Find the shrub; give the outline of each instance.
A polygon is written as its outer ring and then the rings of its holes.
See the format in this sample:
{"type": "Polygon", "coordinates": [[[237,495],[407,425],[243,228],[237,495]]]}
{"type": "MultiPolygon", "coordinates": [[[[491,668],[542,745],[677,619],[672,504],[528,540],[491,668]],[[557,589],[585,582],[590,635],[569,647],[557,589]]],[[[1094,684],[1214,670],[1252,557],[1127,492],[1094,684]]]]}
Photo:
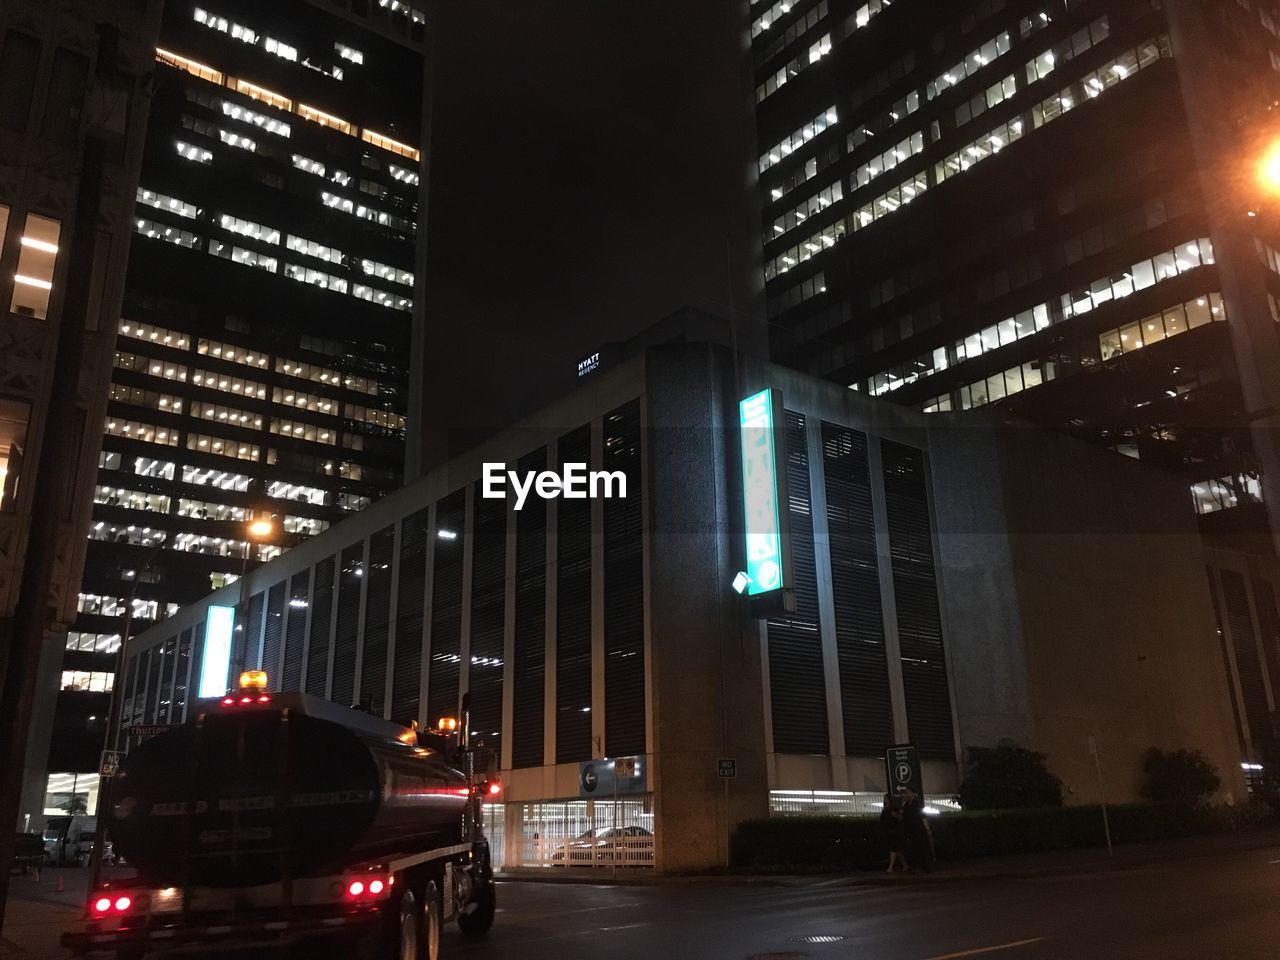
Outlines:
{"type": "Polygon", "coordinates": [[[1003,810],[1029,808],[1062,807],[1062,782],[1047,770],[1044,756],[1011,743],[1003,743],[993,748],[968,747],[968,767],[959,791],[959,802],[965,810],[1003,810]]]}
{"type": "Polygon", "coordinates": [[[1173,802],[1187,804],[1203,803],[1219,788],[1220,781],[1215,768],[1201,752],[1184,750],[1166,751],[1151,747],[1146,753],[1143,766],[1146,779],[1141,789],[1141,796],[1159,802],[1173,802]]]}
{"type": "MultiPolygon", "coordinates": [[[[883,868],[886,854],[878,819],[865,817],[781,817],[741,823],[732,838],[732,862],[735,869],[762,872],[828,872],[883,868]]],[[[1105,842],[1100,807],[1094,806],[958,812],[930,818],[938,860],[955,862],[977,857],[1063,850],[1099,846],[1105,842]]],[[[1173,803],[1141,803],[1108,806],[1113,843],[1120,844],[1187,837],[1249,828],[1267,821],[1266,807],[1257,803],[1237,808],[1173,803]]]]}

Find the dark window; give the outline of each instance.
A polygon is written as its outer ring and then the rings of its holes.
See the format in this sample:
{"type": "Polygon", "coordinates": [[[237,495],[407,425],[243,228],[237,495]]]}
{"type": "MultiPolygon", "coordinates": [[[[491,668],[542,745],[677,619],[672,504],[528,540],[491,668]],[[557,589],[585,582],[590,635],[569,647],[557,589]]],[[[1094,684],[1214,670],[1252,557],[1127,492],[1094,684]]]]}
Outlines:
{"type": "Polygon", "coordinates": [[[836,640],[846,753],[851,756],[878,757],[893,740],[893,722],[869,471],[867,438],[864,433],[822,422],[822,435],[836,640]]]}
{"type": "Polygon", "coordinates": [[[59,47],[55,51],[50,79],[47,89],[43,121],[41,128],[42,135],[54,143],[67,147],[75,146],[78,134],[89,68],[89,59],[84,55],[59,47]]]}
{"type": "Polygon", "coordinates": [[[177,659],[177,637],[172,637],[165,641],[162,647],[163,652],[159,692],[154,723],[168,723],[170,719],[170,710],[172,702],[174,675],[177,659]]]}
{"type": "Polygon", "coordinates": [[[428,537],[428,511],[425,507],[402,522],[392,695],[391,720],[408,726],[410,721],[419,719],[420,689],[425,600],[426,560],[428,537]]]}
{"type": "Polygon", "coordinates": [[[1245,718],[1254,746],[1258,747],[1269,742],[1271,729],[1262,664],[1258,655],[1257,639],[1250,613],[1244,578],[1239,572],[1224,569],[1220,571],[1226,618],[1230,631],[1238,678],[1245,711],[1245,718]]]}
{"type": "Polygon", "coordinates": [[[437,505],[437,529],[429,534],[435,537],[427,713],[428,724],[432,725],[442,716],[458,717],[459,679],[463,570],[463,550],[465,539],[465,490],[458,490],[437,505]]]}
{"type": "Polygon", "coordinates": [[[468,688],[471,694],[471,730],[476,745],[487,748],[495,758],[500,758],[500,742],[502,718],[505,609],[505,573],[507,501],[503,499],[484,499],[478,482],[475,486],[472,568],[472,581],[469,679],[468,688]]]}
{"type": "MultiPolygon", "coordinates": [[[[192,669],[190,673],[196,686],[188,692],[193,701],[198,699],[198,690],[201,674],[202,660],[205,637],[205,621],[199,621],[194,629],[192,636],[192,669]]],[[[182,719],[186,719],[185,714],[182,719]]]]}
{"type": "Polygon", "coordinates": [[[150,650],[145,701],[145,705],[140,718],[143,723],[156,723],[156,712],[159,698],[160,686],[160,679],[163,670],[165,658],[162,646],[158,645],[150,650]]]}
{"type": "MultiPolygon", "coordinates": [[[[265,593],[257,593],[249,600],[246,620],[236,625],[237,632],[236,643],[240,652],[239,657],[233,659],[233,670],[236,659],[243,664],[244,669],[261,669],[261,645],[263,616],[265,601],[265,593]]],[[[231,683],[237,682],[238,677],[232,676],[231,683]]]]}
{"type": "Polygon", "coordinates": [[[310,570],[293,575],[290,582],[284,648],[278,688],[283,691],[295,691],[300,690],[305,637],[306,620],[309,607],[309,585],[310,570]]]}
{"type": "Polygon", "coordinates": [[[362,540],[342,550],[338,581],[338,602],[334,643],[332,688],[329,699],[345,706],[353,703],[361,588],[365,574],[364,545],[362,540]]]}
{"type": "Polygon", "coordinates": [[[640,754],[646,750],[643,530],[640,405],[634,402],[603,417],[603,470],[622,472],[626,477],[626,498],[615,497],[603,500],[604,549],[603,566],[604,587],[605,693],[605,752],[609,757],[640,754]]]}
{"type": "MultiPolygon", "coordinates": [[[[562,499],[558,501],[557,584],[556,763],[584,761],[593,755],[591,736],[592,663],[591,656],[592,585],[591,580],[591,501],[562,499]]],[[[562,437],[559,443],[559,463],[591,463],[591,432],[588,424],[562,437]]]]}
{"type": "Polygon", "coordinates": [[[283,580],[269,588],[264,625],[261,664],[261,668],[267,672],[271,688],[279,691],[281,643],[283,634],[286,584],[283,580]]]}
{"type": "Polygon", "coordinates": [[[330,636],[332,617],[332,606],[334,594],[335,558],[331,556],[316,565],[307,656],[306,693],[322,697],[326,695],[330,649],[330,636]]]}
{"type": "Polygon", "coordinates": [[[180,634],[177,653],[177,662],[175,668],[173,703],[171,715],[172,722],[179,723],[185,720],[185,713],[192,652],[191,648],[192,632],[189,628],[180,634]]]}
{"type": "Polygon", "coordinates": [[[5,93],[0,98],[0,126],[21,131],[26,130],[35,92],[35,86],[38,74],[41,44],[38,39],[11,28],[5,35],[3,45],[0,49],[0,89],[5,93]]]}
{"type": "Polygon", "coordinates": [[[391,578],[394,555],[394,526],[389,526],[371,536],[363,648],[363,655],[361,663],[360,701],[378,716],[384,714],[384,708],[388,642],[390,623],[391,578]]]}
{"type": "Polygon", "coordinates": [[[882,451],[887,517],[909,738],[916,745],[921,756],[930,759],[955,759],[955,748],[928,505],[928,490],[922,451],[891,442],[882,442],[882,451]]]}
{"type": "MultiPolygon", "coordinates": [[[[544,498],[534,496],[527,500],[523,509],[515,514],[516,532],[516,552],[514,633],[512,766],[517,767],[541,766],[544,759],[546,584],[546,554],[547,508],[544,498]]],[[[518,470],[522,474],[546,470],[546,450],[539,450],[519,460],[518,470]]]]}
{"type": "Polygon", "coordinates": [[[788,496],[796,606],[795,612],[768,620],[768,647],[774,743],[776,753],[829,754],[829,740],[822,645],[820,632],[805,416],[785,411],[785,468],[788,496]]]}

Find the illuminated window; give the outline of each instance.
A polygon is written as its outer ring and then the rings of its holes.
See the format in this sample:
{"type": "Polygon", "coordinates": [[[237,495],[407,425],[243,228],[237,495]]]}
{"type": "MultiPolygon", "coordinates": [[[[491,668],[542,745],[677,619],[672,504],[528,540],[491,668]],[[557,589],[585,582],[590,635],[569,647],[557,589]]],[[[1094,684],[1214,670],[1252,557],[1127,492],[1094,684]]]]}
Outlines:
{"type": "Polygon", "coordinates": [[[176,152],[185,159],[204,164],[210,164],[213,156],[212,152],[204,148],[198,147],[183,141],[175,141],[176,152]]]}
{"type": "Polygon", "coordinates": [[[297,58],[297,48],[270,37],[266,37],[264,47],[268,52],[287,60],[296,62],[297,58]]]}
{"type": "Polygon", "coordinates": [[[27,215],[16,271],[13,277],[14,289],[10,308],[12,312],[43,319],[47,313],[60,237],[60,221],[32,213],[27,215]]]}
{"type": "Polygon", "coordinates": [[[109,416],[106,421],[104,431],[108,435],[171,446],[176,446],[178,439],[178,431],[167,428],[113,416],[109,416]]]}
{"type": "Polygon", "coordinates": [[[181,413],[184,401],[178,397],[154,391],[122,384],[112,384],[108,399],[137,406],[144,406],[159,410],[163,412],[181,413]]]}
{"type": "Polygon", "coordinates": [[[326,127],[337,129],[346,134],[352,134],[353,128],[349,122],[305,104],[298,103],[297,108],[298,114],[306,119],[326,127]]]}
{"type": "Polygon", "coordinates": [[[141,356],[123,351],[117,351],[115,355],[114,364],[117,368],[134,371],[156,377],[172,380],[185,381],[187,376],[187,369],[184,365],[170,363],[141,356]]]}
{"type": "Polygon", "coordinates": [[[336,442],[336,431],[331,428],[323,427],[308,423],[272,418],[270,422],[269,432],[307,441],[332,444],[336,442]]]}
{"type": "Polygon", "coordinates": [[[1100,356],[1104,362],[1126,353],[1131,353],[1153,344],[1215,321],[1226,321],[1221,293],[1213,292],[1167,309],[1124,326],[1099,335],[1100,356]]]}
{"type": "Polygon", "coordinates": [[[189,249],[195,248],[200,242],[200,237],[193,232],[170,226],[145,218],[136,218],[134,222],[135,232],[152,239],[156,239],[167,242],[189,249]]]}
{"type": "Polygon", "coordinates": [[[113,686],[114,674],[110,672],[62,671],[61,690],[79,692],[110,692],[113,686]]]}
{"type": "Polygon", "coordinates": [[[190,406],[191,416],[201,419],[216,421],[220,423],[250,428],[260,429],[262,425],[262,419],[261,415],[216,404],[199,401],[193,401],[190,406]]]}
{"type": "Polygon", "coordinates": [[[156,60],[216,84],[222,84],[224,78],[221,72],[211,67],[164,49],[156,47],[156,60]]]}
{"type": "Polygon", "coordinates": [[[412,299],[398,294],[388,292],[378,288],[360,284],[355,284],[351,290],[355,297],[387,307],[405,311],[412,311],[412,299]]]}
{"type": "Polygon", "coordinates": [[[258,460],[259,448],[256,444],[246,444],[231,440],[200,434],[188,434],[186,446],[189,450],[246,460],[258,460]]]}
{"type": "MultiPolygon", "coordinates": [[[[197,342],[197,353],[211,356],[260,368],[266,368],[268,364],[267,354],[250,350],[226,343],[203,338],[199,338],[197,342]]],[[[193,378],[193,382],[200,383],[199,379],[193,378]]]]}
{"type": "Polygon", "coordinates": [[[354,404],[343,403],[343,416],[348,419],[371,424],[390,430],[404,430],[407,424],[406,418],[402,415],[389,410],[366,407],[354,404]]]}
{"type": "Polygon", "coordinates": [[[307,267],[286,263],[284,270],[285,275],[295,280],[307,283],[340,293],[346,293],[348,289],[348,283],[346,279],[307,267]]]}
{"type": "Polygon", "coordinates": [[[941,74],[938,78],[930,82],[926,89],[927,98],[931,100],[981,70],[990,63],[1010,50],[1011,46],[1009,34],[1006,30],[970,53],[961,61],[941,74]]]}
{"type": "Polygon", "coordinates": [[[231,146],[253,152],[257,150],[257,144],[253,139],[224,129],[219,129],[219,138],[225,143],[231,146]]]}
{"type": "Polygon", "coordinates": [[[322,192],[322,202],[328,207],[348,213],[354,213],[355,209],[355,205],[353,201],[328,192],[322,192]]]}
{"type": "MultiPolygon", "coordinates": [[[[210,389],[220,390],[238,395],[263,399],[266,395],[266,386],[260,383],[207,370],[197,370],[192,373],[191,381],[195,384],[210,389]]],[[[224,359],[233,359],[232,353],[227,353],[224,359]]],[[[233,349],[228,346],[228,352],[233,349]]]]}
{"type": "Polygon", "coordinates": [[[222,113],[231,119],[250,124],[266,131],[286,138],[291,136],[291,129],[290,125],[261,113],[224,100],[221,104],[222,113]]]}
{"type": "Polygon", "coordinates": [[[288,235],[287,240],[287,246],[289,250],[302,254],[322,259],[331,263],[342,264],[344,257],[343,251],[294,235],[288,235]]]}
{"type": "Polygon", "coordinates": [[[199,554],[240,558],[248,554],[249,545],[246,541],[207,536],[191,533],[181,533],[174,537],[172,549],[183,552],[190,552],[199,554]]]}
{"type": "Polygon", "coordinates": [[[11,512],[15,509],[18,486],[24,460],[27,429],[30,417],[30,405],[20,400],[0,398],[0,511],[11,512]]]}
{"type": "Polygon", "coordinates": [[[256,100],[286,111],[292,111],[294,103],[291,99],[280,94],[242,79],[237,78],[234,82],[234,89],[238,92],[256,100]]]}
{"type": "Polygon", "coordinates": [[[313,536],[323,532],[330,526],[328,521],[306,517],[287,515],[282,519],[282,527],[287,532],[304,536],[313,536]]]}
{"type": "Polygon", "coordinates": [[[836,108],[832,106],[760,156],[759,167],[761,173],[783,160],[783,159],[821,133],[838,122],[838,116],[836,108]]]}
{"type": "Polygon", "coordinates": [[[202,520],[229,520],[242,521],[248,519],[248,509],[221,503],[180,498],[178,502],[178,508],[177,515],[202,520]]]}
{"type": "Polygon", "coordinates": [[[366,129],[361,131],[361,139],[373,145],[416,161],[420,161],[420,153],[418,149],[381,134],[366,129]]]}
{"type": "Polygon", "coordinates": [[[219,241],[215,241],[210,244],[209,253],[215,256],[260,269],[269,272],[276,272],[277,260],[273,257],[240,247],[223,243],[219,241]]]}
{"type": "Polygon", "coordinates": [[[395,164],[388,164],[388,171],[395,180],[400,181],[412,186],[417,186],[420,181],[419,174],[415,172],[399,166],[395,164]]]}
{"type": "Polygon", "coordinates": [[[150,342],[185,350],[189,347],[190,343],[189,337],[184,333],[150,324],[143,323],[122,319],[119,325],[119,332],[123,335],[150,342]]]}
{"type": "Polygon", "coordinates": [[[209,486],[219,489],[240,492],[248,492],[250,479],[247,475],[229,472],[221,470],[196,466],[184,466],[182,472],[182,482],[203,486],[209,486]]]}
{"type": "Polygon", "coordinates": [[[404,270],[376,261],[361,259],[362,270],[365,274],[388,280],[405,285],[412,286],[414,281],[414,276],[412,272],[404,270]]]}
{"type": "Polygon", "coordinates": [[[357,65],[363,64],[364,60],[364,56],[362,52],[354,48],[348,46],[340,42],[335,42],[334,47],[338,56],[351,62],[357,65]]]}
{"type": "Polygon", "coordinates": [[[320,176],[324,176],[326,169],[324,164],[320,162],[298,154],[292,154],[292,163],[295,168],[320,176]]]}
{"type": "Polygon", "coordinates": [[[137,202],[184,218],[195,219],[199,216],[200,210],[194,205],[170,196],[158,193],[139,187],[136,196],[137,202]]]}
{"type": "Polygon", "coordinates": [[[65,648],[70,651],[75,651],[105,653],[114,653],[118,651],[122,639],[119,634],[88,633],[75,631],[71,631],[67,635],[65,648]]]}
{"type": "Polygon", "coordinates": [[[327,491],[318,488],[278,481],[273,481],[268,486],[266,492],[268,497],[291,500],[318,505],[324,505],[327,501],[329,495],[327,491]]]}
{"type": "Polygon", "coordinates": [[[171,499],[166,495],[128,489],[100,485],[95,488],[94,502],[101,505],[122,507],[128,509],[168,514],[171,499]]]}
{"type": "Polygon", "coordinates": [[[780,89],[805,68],[821,59],[832,51],[832,42],[829,34],[825,34],[810,46],[807,52],[801,54],[767,78],[764,83],[758,85],[756,89],[756,99],[759,103],[780,89]]]}
{"type": "Polygon", "coordinates": [[[1261,484],[1258,477],[1245,474],[1236,474],[1225,477],[1207,480],[1191,485],[1191,490],[1195,512],[1201,515],[1212,513],[1250,503],[1262,503],[1263,499],[1261,484]]]}
{"type": "Polygon", "coordinates": [[[227,18],[216,16],[198,7],[193,10],[193,19],[197,22],[251,45],[256,44],[258,40],[257,34],[251,29],[227,20],[227,18]]]}
{"type": "Polygon", "coordinates": [[[267,243],[280,243],[280,230],[254,222],[224,214],[219,217],[219,224],[223,229],[267,243]]]}

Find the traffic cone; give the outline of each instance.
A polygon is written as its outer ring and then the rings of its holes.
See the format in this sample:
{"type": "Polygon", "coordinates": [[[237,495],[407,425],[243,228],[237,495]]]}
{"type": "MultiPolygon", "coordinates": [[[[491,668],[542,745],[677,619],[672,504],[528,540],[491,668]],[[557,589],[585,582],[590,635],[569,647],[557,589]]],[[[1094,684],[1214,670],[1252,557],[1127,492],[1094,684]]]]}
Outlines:
{"type": "Polygon", "coordinates": [[[65,892],[65,887],[63,875],[60,871],[57,876],[55,888],[55,893],[60,893],[65,892]]]}

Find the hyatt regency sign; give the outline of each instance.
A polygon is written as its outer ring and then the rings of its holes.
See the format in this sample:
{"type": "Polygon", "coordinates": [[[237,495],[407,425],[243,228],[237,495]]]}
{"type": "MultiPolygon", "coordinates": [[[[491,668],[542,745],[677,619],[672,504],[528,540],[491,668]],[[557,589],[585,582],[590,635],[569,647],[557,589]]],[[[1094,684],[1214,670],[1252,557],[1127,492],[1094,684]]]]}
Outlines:
{"type": "Polygon", "coordinates": [[[784,496],[785,486],[782,472],[783,416],[781,394],[778,390],[766,389],[739,402],[739,417],[745,520],[747,595],[753,597],[791,589],[791,572],[787,514],[780,509],[784,496]]]}

